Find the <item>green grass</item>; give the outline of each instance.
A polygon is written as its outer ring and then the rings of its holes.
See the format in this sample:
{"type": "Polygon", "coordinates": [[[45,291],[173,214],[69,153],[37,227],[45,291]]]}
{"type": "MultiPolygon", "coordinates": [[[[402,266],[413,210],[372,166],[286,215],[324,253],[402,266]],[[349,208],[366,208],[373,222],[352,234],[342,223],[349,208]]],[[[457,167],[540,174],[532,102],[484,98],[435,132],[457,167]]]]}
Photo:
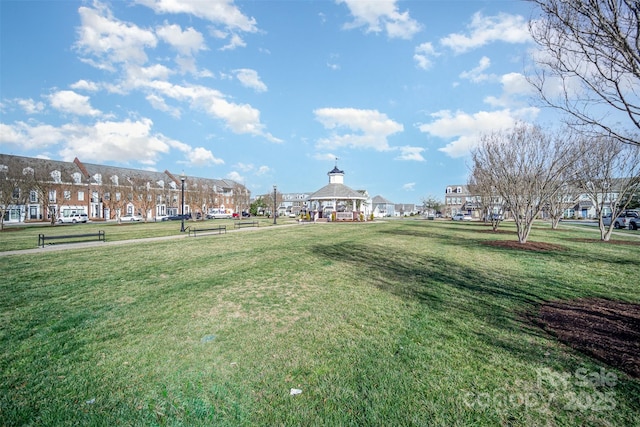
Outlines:
{"type": "MultiPolygon", "coordinates": [[[[2,425],[461,425],[603,425],[640,425],[640,381],[564,346],[524,320],[543,301],[587,297],[611,298],[639,303],[638,281],[640,266],[627,260],[640,256],[640,247],[581,242],[576,239],[597,238],[592,230],[535,228],[530,239],[561,245],[562,252],[515,251],[484,245],[483,240],[516,239],[514,230],[509,234],[486,233],[483,225],[430,221],[391,221],[386,223],[305,225],[185,239],[135,243],[0,257],[0,420],[2,425]],[[616,375],[615,386],[586,387],[573,377],[562,387],[548,381],[549,374],[599,373],[601,368],[616,375]],[[302,395],[289,396],[290,388],[302,389],[302,395]]],[[[126,228],[133,237],[176,233],[175,223],[107,227],[107,241],[126,228]]],[[[2,251],[15,242],[34,229],[2,233],[2,251]]],[[[37,243],[37,231],[24,241],[37,243]]]]}

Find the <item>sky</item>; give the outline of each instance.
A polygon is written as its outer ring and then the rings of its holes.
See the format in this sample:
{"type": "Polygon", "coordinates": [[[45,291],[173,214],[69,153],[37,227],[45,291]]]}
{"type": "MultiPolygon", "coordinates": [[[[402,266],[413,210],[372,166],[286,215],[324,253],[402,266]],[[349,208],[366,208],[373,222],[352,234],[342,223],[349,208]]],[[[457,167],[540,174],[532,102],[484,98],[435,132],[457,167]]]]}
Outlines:
{"type": "Polygon", "coordinates": [[[527,25],[534,13],[530,2],[511,0],[264,0],[242,1],[224,0],[42,1],[0,0],[0,153],[68,161],[78,157],[82,162],[235,180],[249,188],[254,196],[271,192],[274,184],[282,193],[314,192],[328,183],[327,173],[337,165],[347,186],[398,203],[419,203],[430,195],[443,200],[446,186],[467,183],[469,153],[483,133],[513,125],[516,121],[537,122],[547,113],[537,105],[523,71],[534,47],[527,25]]]}

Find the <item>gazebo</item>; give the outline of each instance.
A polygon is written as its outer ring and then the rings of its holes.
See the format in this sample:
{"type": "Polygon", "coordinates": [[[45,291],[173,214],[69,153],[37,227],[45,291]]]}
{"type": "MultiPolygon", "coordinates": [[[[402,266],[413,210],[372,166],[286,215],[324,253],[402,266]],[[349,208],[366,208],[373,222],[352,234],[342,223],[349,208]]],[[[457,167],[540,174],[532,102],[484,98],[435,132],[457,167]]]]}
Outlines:
{"type": "Polygon", "coordinates": [[[347,221],[360,220],[359,215],[368,196],[365,191],[360,192],[352,189],[344,184],[344,171],[338,169],[337,165],[328,173],[329,179],[329,184],[316,191],[307,198],[307,204],[310,212],[314,218],[331,218],[337,220],[349,220],[347,221]]]}

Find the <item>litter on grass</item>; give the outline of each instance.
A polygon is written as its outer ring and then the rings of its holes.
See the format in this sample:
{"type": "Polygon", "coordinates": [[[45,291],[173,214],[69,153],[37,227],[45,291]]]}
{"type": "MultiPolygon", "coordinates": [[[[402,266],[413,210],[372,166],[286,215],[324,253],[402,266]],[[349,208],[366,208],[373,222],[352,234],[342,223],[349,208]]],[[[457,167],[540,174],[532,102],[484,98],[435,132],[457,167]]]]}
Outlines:
{"type": "Polygon", "coordinates": [[[205,336],[201,338],[201,343],[207,343],[215,340],[216,336],[212,334],[210,335],[205,335],[205,336]]]}
{"type": "Polygon", "coordinates": [[[301,389],[291,388],[290,393],[290,395],[295,396],[293,395],[298,395],[302,393],[302,391],[301,389]]]}

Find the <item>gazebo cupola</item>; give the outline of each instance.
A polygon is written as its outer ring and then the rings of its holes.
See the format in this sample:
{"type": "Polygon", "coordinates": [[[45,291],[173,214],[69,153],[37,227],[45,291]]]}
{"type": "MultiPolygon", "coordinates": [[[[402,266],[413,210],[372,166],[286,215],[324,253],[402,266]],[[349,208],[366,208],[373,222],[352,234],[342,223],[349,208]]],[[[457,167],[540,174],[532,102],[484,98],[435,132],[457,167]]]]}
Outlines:
{"type": "Polygon", "coordinates": [[[339,170],[337,166],[337,164],[332,171],[328,172],[329,178],[329,183],[332,184],[344,184],[344,171],[339,170]]]}

